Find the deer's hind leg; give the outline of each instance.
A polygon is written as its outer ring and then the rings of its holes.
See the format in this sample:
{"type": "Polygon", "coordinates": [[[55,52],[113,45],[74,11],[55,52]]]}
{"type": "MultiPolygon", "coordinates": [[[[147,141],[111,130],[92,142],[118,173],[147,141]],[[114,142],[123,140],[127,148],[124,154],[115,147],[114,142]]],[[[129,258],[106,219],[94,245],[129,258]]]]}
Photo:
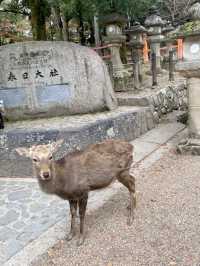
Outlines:
{"type": "Polygon", "coordinates": [[[72,240],[72,239],[75,235],[76,234],[75,221],[77,212],[77,208],[78,204],[77,200],[69,200],[70,209],[71,217],[71,227],[70,232],[67,236],[66,238],[68,242],[69,241],[72,240]]]}
{"type": "Polygon", "coordinates": [[[130,175],[128,170],[123,171],[125,172],[120,173],[120,174],[117,179],[121,183],[126,187],[128,188],[130,195],[130,206],[129,210],[128,221],[127,220],[128,225],[131,225],[133,221],[134,217],[134,208],[136,208],[136,200],[135,183],[135,179],[134,177],[130,175]]]}
{"type": "Polygon", "coordinates": [[[85,216],[87,205],[88,198],[88,194],[86,193],[82,198],[78,200],[79,211],[80,221],[80,233],[79,238],[77,244],[79,246],[83,244],[85,236],[84,228],[85,220],[85,216]]]}

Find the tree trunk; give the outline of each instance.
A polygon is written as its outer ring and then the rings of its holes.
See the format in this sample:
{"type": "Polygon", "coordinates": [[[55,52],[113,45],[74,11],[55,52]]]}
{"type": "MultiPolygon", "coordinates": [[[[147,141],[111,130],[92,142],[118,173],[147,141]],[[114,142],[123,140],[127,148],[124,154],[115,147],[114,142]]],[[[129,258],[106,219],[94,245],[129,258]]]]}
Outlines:
{"type": "Polygon", "coordinates": [[[68,41],[69,39],[68,31],[68,27],[67,22],[64,15],[62,13],[61,16],[63,27],[63,39],[64,41],[68,41]]]}
{"type": "Polygon", "coordinates": [[[78,0],[77,3],[77,12],[80,24],[79,32],[80,34],[80,40],[82,45],[85,45],[85,41],[84,28],[84,24],[82,10],[82,4],[80,0],[78,0]]]}
{"type": "Polygon", "coordinates": [[[84,45],[85,45],[85,41],[84,30],[84,24],[83,20],[82,15],[83,14],[79,13],[80,27],[80,36],[81,44],[84,45]]]}
{"type": "MultiPolygon", "coordinates": [[[[98,17],[96,14],[94,17],[94,30],[92,32],[94,31],[95,41],[95,45],[96,47],[100,46],[100,41],[99,26],[98,17]]],[[[93,28],[92,26],[91,28],[93,28]]]]}
{"type": "Polygon", "coordinates": [[[64,39],[63,36],[63,25],[61,16],[60,9],[58,6],[54,6],[52,9],[52,14],[53,12],[54,19],[56,26],[58,34],[58,40],[62,40],[64,39]]]}
{"type": "Polygon", "coordinates": [[[42,3],[43,0],[30,0],[31,17],[31,21],[33,37],[34,40],[47,40],[46,29],[45,11],[43,7],[44,7],[42,3]]]}

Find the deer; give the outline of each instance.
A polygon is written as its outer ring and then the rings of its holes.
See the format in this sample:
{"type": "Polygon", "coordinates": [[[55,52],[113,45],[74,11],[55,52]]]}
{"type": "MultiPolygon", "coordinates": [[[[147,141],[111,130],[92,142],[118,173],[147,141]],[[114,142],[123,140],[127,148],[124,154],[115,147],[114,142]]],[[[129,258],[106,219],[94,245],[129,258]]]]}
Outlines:
{"type": "Polygon", "coordinates": [[[33,172],[39,183],[39,185],[42,191],[49,194],[54,194],[63,199],[68,200],[70,209],[71,219],[71,228],[69,233],[66,238],[69,241],[73,239],[76,234],[75,218],[77,217],[77,211],[79,211],[80,226],[79,231],[79,235],[77,243],[78,246],[83,244],[85,239],[85,233],[84,226],[85,216],[89,192],[95,190],[106,188],[112,183],[117,180],[128,189],[130,196],[130,203],[128,207],[128,225],[132,225],[134,218],[134,210],[136,206],[135,179],[129,172],[131,166],[133,161],[133,146],[128,142],[120,140],[109,139],[98,143],[89,145],[82,150],[77,150],[67,153],[62,159],[55,159],[55,153],[63,142],[63,139],[52,143],[40,145],[35,145],[29,148],[23,147],[16,148],[16,150],[19,155],[31,158],[33,163],[33,172]]]}

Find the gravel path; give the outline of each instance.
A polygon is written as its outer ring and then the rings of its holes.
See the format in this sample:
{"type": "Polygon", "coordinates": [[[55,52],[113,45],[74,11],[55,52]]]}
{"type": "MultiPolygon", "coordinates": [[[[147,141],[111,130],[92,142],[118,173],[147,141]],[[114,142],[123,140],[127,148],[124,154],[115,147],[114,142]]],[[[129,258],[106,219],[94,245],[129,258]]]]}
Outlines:
{"type": "Polygon", "coordinates": [[[137,180],[138,202],[135,221],[131,228],[126,225],[128,194],[125,188],[124,188],[101,208],[87,216],[86,224],[88,229],[87,236],[85,243],[82,247],[77,248],[74,241],[68,243],[64,240],[61,241],[38,260],[33,263],[32,266],[63,265],[121,266],[163,266],[167,265],[196,266],[200,265],[200,195],[200,157],[184,156],[175,155],[173,152],[169,152],[161,160],[156,163],[148,170],[140,171],[140,174],[136,174],[137,180]]]}

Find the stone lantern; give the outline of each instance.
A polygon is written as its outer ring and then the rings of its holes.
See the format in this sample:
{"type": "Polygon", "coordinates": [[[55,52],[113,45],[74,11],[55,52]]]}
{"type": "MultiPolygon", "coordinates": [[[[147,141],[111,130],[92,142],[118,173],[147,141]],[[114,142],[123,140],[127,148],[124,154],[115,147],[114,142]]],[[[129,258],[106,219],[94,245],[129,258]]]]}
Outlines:
{"type": "Polygon", "coordinates": [[[171,23],[170,21],[163,20],[164,25],[162,29],[162,35],[163,33],[164,37],[167,37],[171,31],[172,32],[174,29],[174,28],[171,23]]]}
{"type": "Polygon", "coordinates": [[[172,23],[167,22],[166,23],[163,29],[162,28],[162,32],[164,36],[163,42],[164,42],[167,48],[163,56],[163,59],[162,66],[164,69],[168,69],[169,67],[169,57],[170,51],[171,51],[175,52],[173,48],[172,50],[172,47],[174,40],[171,35],[171,34],[174,30],[174,27],[170,24],[172,23]]]}
{"type": "Polygon", "coordinates": [[[70,20],[69,19],[68,25],[69,33],[70,41],[77,43],[81,42],[80,41],[80,37],[79,30],[80,24],[78,20],[74,18],[70,20]]]}
{"type": "Polygon", "coordinates": [[[180,31],[179,36],[181,35],[184,39],[183,46],[183,61],[179,61],[176,65],[176,71],[180,72],[183,76],[187,78],[188,90],[188,98],[189,120],[188,124],[189,128],[189,139],[182,141],[178,147],[179,152],[188,151],[194,154],[200,154],[200,3],[196,3],[190,8],[189,13],[192,19],[192,22],[188,22],[182,27],[180,31]],[[188,32],[188,25],[190,30],[188,32]]]}
{"type": "Polygon", "coordinates": [[[122,31],[123,27],[127,21],[125,17],[120,15],[116,13],[112,13],[110,14],[105,16],[101,18],[101,24],[104,26],[105,30],[106,36],[103,37],[103,40],[104,44],[108,44],[112,46],[110,46],[111,56],[111,60],[113,68],[114,87],[116,91],[126,91],[130,75],[128,71],[125,68],[121,60],[120,53],[120,49],[122,45],[126,40],[126,36],[123,35],[122,31]]]}
{"type": "Polygon", "coordinates": [[[151,12],[150,10],[150,15],[146,18],[145,23],[146,28],[147,26],[148,32],[148,38],[150,43],[151,53],[155,53],[156,55],[157,67],[157,71],[158,73],[161,72],[161,65],[160,48],[160,44],[164,37],[162,34],[162,28],[164,24],[164,22],[161,17],[157,14],[157,11],[155,7],[152,7],[151,12]]]}
{"type": "Polygon", "coordinates": [[[130,28],[131,29],[126,30],[126,32],[129,36],[130,37],[130,41],[129,44],[132,50],[132,56],[134,64],[134,85],[136,89],[138,89],[142,80],[142,73],[141,64],[142,50],[144,46],[144,41],[143,36],[145,32],[146,34],[146,30],[139,22],[135,22],[130,28]]]}
{"type": "Polygon", "coordinates": [[[167,21],[167,23],[163,29],[162,32],[164,36],[164,42],[166,43],[167,47],[167,57],[169,54],[169,50],[170,50],[174,40],[171,38],[170,39],[170,34],[174,29],[174,27],[170,24],[172,23],[168,23],[167,21]]]}

